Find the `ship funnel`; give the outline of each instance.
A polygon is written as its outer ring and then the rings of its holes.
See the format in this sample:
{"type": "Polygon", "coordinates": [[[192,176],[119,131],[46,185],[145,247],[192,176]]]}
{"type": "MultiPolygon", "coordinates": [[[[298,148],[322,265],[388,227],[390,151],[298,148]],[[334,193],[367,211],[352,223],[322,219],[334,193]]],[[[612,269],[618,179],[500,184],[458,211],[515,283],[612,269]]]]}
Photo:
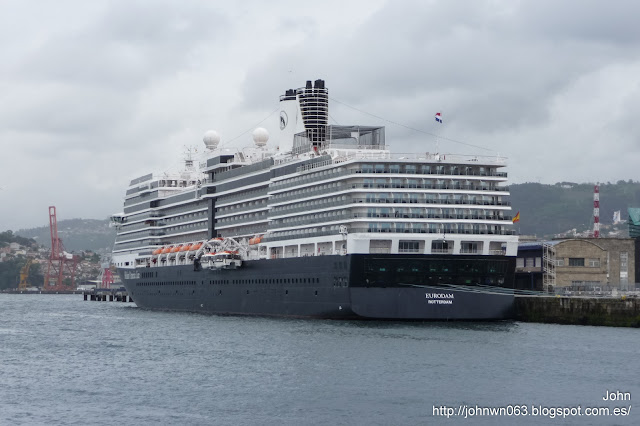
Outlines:
{"type": "Polygon", "coordinates": [[[314,146],[318,146],[325,140],[326,130],[328,123],[328,89],[326,89],[324,80],[318,79],[313,82],[309,79],[303,88],[287,90],[280,98],[280,152],[292,151],[294,138],[296,134],[304,132],[306,137],[314,146]]]}

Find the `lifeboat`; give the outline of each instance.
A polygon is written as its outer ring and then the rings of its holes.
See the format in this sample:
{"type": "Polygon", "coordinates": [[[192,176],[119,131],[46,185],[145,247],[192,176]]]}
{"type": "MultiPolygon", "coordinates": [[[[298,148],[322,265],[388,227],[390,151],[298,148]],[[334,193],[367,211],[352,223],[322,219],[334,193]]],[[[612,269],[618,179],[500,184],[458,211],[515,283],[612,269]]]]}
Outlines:
{"type": "Polygon", "coordinates": [[[164,248],[161,253],[164,254],[170,253],[173,247],[174,246],[169,246],[165,248],[164,248]]]}
{"type": "Polygon", "coordinates": [[[165,247],[162,247],[157,249],[152,252],[153,255],[157,255],[161,254],[164,248],[165,247]]]}
{"type": "Polygon", "coordinates": [[[202,256],[201,261],[205,268],[214,269],[237,269],[242,266],[242,259],[237,251],[223,251],[221,252],[213,253],[209,253],[202,256]]]}
{"type": "Polygon", "coordinates": [[[174,247],[171,251],[172,253],[176,253],[180,251],[182,246],[183,245],[178,245],[174,247]]]}
{"type": "Polygon", "coordinates": [[[202,245],[202,243],[199,243],[192,245],[190,249],[192,251],[194,251],[200,249],[202,245]]]}
{"type": "Polygon", "coordinates": [[[255,245],[260,243],[262,239],[262,236],[258,236],[251,238],[249,241],[249,245],[255,245]]]}
{"type": "Polygon", "coordinates": [[[181,247],[180,251],[189,251],[192,246],[191,244],[186,244],[181,247]]]}

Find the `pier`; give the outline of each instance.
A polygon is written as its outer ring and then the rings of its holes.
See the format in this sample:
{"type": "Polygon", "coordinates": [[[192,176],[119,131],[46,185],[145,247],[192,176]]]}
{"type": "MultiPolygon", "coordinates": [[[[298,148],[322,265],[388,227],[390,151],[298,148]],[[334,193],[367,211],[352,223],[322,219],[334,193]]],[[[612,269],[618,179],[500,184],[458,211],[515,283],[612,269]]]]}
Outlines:
{"type": "Polygon", "coordinates": [[[110,302],[125,302],[132,303],[134,302],[132,298],[125,290],[119,289],[95,289],[89,292],[83,292],[83,296],[84,300],[110,302]]]}
{"type": "Polygon", "coordinates": [[[633,327],[640,328],[640,298],[624,296],[618,297],[592,297],[548,295],[515,295],[515,319],[520,321],[529,322],[602,326],[633,327]]]}

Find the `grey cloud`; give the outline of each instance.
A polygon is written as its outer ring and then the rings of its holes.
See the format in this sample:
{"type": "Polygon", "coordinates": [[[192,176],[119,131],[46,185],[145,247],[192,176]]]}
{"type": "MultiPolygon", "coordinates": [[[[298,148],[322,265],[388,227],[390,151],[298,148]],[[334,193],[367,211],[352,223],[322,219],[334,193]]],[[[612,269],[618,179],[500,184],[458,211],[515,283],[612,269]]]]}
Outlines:
{"type": "MultiPolygon", "coordinates": [[[[24,164],[50,171],[46,189],[40,176],[28,174],[0,190],[0,220],[12,227],[42,224],[48,203],[57,203],[66,216],[102,217],[120,209],[125,186],[130,178],[171,165],[183,145],[201,144],[200,133],[215,127],[228,141],[273,111],[283,90],[302,86],[307,79],[324,78],[330,90],[332,118],[341,124],[384,125],[394,151],[434,151],[434,136],[394,125],[390,121],[444,136],[438,149],[448,152],[483,154],[488,153],[444,138],[476,145],[511,156],[510,173],[517,182],[542,177],[545,182],[592,179],[594,162],[605,180],[637,178],[640,101],[638,82],[640,39],[635,19],[640,7],[632,2],[469,1],[329,2],[315,4],[292,1],[225,3],[192,0],[184,2],[109,1],[104,3],[68,2],[51,6],[49,18],[33,23],[30,16],[47,17],[24,2],[12,4],[19,12],[5,13],[6,4],[0,5],[0,76],[0,144],[5,155],[0,158],[2,179],[20,174],[24,164]],[[446,125],[436,129],[432,115],[442,109],[446,125]],[[389,120],[385,121],[341,105],[336,100],[389,120]],[[19,215],[10,206],[22,206],[19,215]]],[[[276,140],[277,125],[265,123],[276,140]]],[[[233,144],[250,143],[250,135],[245,135],[233,144]]]]}
{"type": "Polygon", "coordinates": [[[83,30],[51,37],[48,42],[32,53],[22,64],[20,71],[24,78],[49,81],[53,80],[80,85],[95,85],[123,91],[138,90],[165,76],[175,74],[178,70],[189,67],[189,52],[206,40],[210,40],[223,32],[227,22],[223,16],[202,2],[164,2],[160,4],[136,1],[111,3],[104,16],[95,23],[89,23],[83,30]]]}

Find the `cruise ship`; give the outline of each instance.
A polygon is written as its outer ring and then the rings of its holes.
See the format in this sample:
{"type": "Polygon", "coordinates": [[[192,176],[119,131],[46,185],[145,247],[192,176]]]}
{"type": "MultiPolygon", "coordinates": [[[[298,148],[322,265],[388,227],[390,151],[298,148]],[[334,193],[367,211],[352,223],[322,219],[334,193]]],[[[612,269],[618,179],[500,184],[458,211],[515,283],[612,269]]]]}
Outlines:
{"type": "Polygon", "coordinates": [[[253,130],[253,142],[243,149],[225,148],[215,130],[204,133],[205,152],[187,154],[182,172],[150,174],[131,180],[125,196],[123,211],[110,217],[118,231],[111,259],[126,289],[140,308],[222,314],[306,317],[341,319],[430,320],[485,320],[511,318],[514,300],[513,289],[517,237],[513,229],[504,158],[420,152],[394,154],[386,143],[384,126],[329,125],[329,96],[323,80],[307,81],[304,87],[286,90],[279,100],[280,131],[274,144],[263,127],[253,130]]]}

